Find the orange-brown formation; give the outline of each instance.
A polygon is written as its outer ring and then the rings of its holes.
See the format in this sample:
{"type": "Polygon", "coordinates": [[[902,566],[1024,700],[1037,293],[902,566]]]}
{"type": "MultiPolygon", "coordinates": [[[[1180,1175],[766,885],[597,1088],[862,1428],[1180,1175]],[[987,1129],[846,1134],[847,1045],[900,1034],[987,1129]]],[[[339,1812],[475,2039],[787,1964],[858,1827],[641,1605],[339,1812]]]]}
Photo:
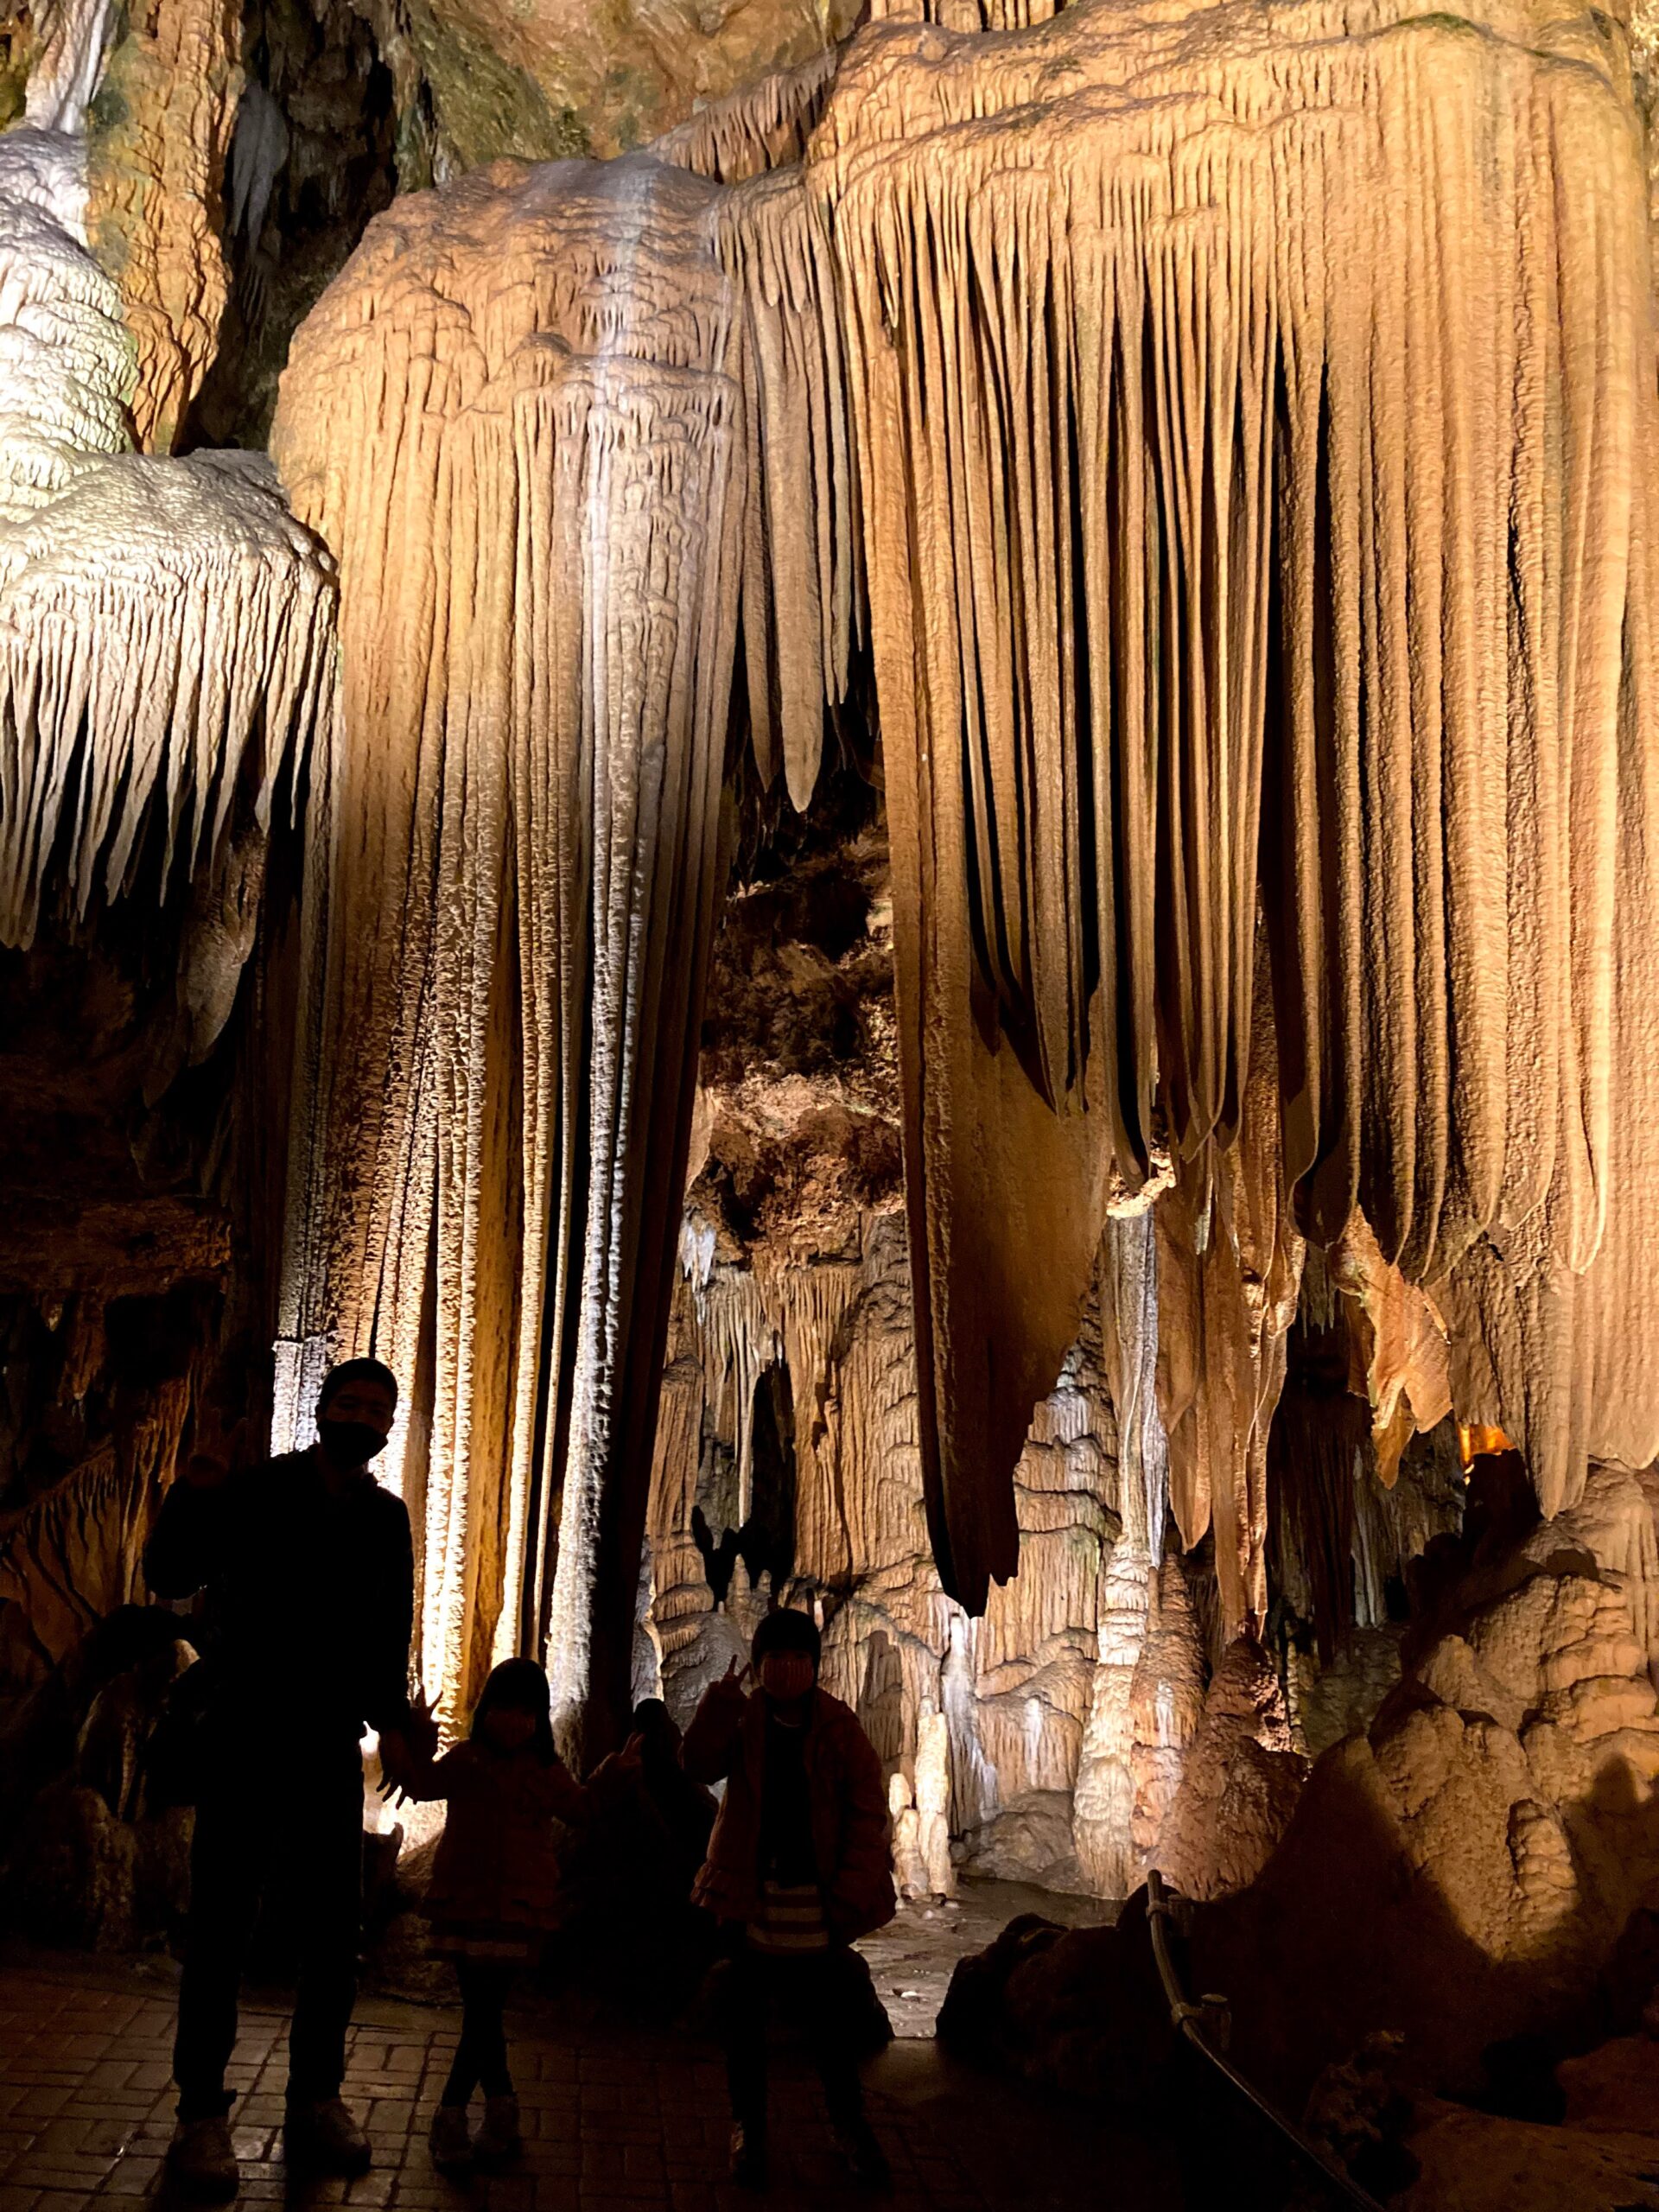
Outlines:
{"type": "MultiPolygon", "coordinates": [[[[1254,1403],[1270,1410],[1281,1194],[1308,1236],[1337,1240],[1358,1205],[1384,1262],[1433,1287],[1453,1338],[1452,1394],[1524,1443],[1547,1506],[1580,1487],[1591,1447],[1653,1450],[1656,1386],[1627,1316],[1649,1309],[1653,341],[1641,137],[1620,33],[1588,19],[1494,6],[1475,21],[1315,5],[1093,6],[1000,36],[878,25],[855,41],[807,163],[808,188],[827,211],[841,273],[892,830],[923,1433],[936,1542],[949,1586],[973,1606],[1017,1563],[1007,1480],[1033,1400],[1069,1342],[1109,1198],[1166,1141],[1180,1163],[1184,1245],[1217,1258],[1166,1274],[1211,1342],[1211,1280],[1230,1240],[1214,1236],[1219,1162],[1250,1194],[1255,1240],[1227,1343],[1253,1347],[1254,1403]],[[1281,1128],[1275,1165],[1252,1155],[1249,1102],[1259,914],[1265,923],[1281,1128]]],[[[1228,1446],[1230,1611],[1259,1598],[1249,1539],[1260,1504],[1249,1451],[1228,1446]]],[[[1185,1511],[1201,1525],[1202,1453],[1185,1511]]]]}
{"type": "Polygon", "coordinates": [[[736,183],[802,160],[841,61],[840,49],[832,47],[790,69],[779,70],[697,109],[691,116],[652,142],[649,151],[658,158],[726,184],[736,183]]]}
{"type": "Polygon", "coordinates": [[[729,367],[733,295],[709,241],[713,184],[639,157],[611,164],[497,165],[442,194],[404,200],[379,220],[294,346],[272,445],[296,505],[340,556],[344,732],[316,870],[321,920],[314,1088],[300,1135],[286,1288],[291,1382],[330,1345],[380,1351],[432,1403],[430,1431],[404,1440],[401,1478],[425,1547],[422,1661],[453,1718],[495,1652],[546,1639],[558,1708],[567,1722],[588,1702],[601,1731],[626,1696],[660,1367],[683,1181],[704,965],[716,888],[719,805],[737,599],[742,416],[729,367]]]}
{"type": "MultiPolygon", "coordinates": [[[[620,1699],[690,1089],[730,682],[761,772],[804,807],[865,640],[874,659],[893,855],[896,963],[924,1483],[944,1589],[977,1611],[1020,1556],[1012,1471],[1077,1327],[1109,1217],[1154,1197],[1135,1310],[1113,1311],[1105,1363],[1163,1416],[1173,1515],[1187,1545],[1213,1528],[1224,1626],[1236,1635],[1265,1614],[1266,1452],[1308,1239],[1334,1255],[1386,1480],[1410,1432],[1455,1410],[1515,1440],[1550,1510],[1579,1494],[1588,1457],[1659,1450],[1659,1382],[1637,1351],[1653,1300],[1659,938],[1653,925],[1650,559],[1656,425],[1644,168],[1619,31],[1496,2],[1468,22],[1307,0],[1277,10],[1087,3],[1046,22],[876,22],[845,51],[693,118],[652,160],[490,170],[384,217],[295,347],[276,443],[291,491],[342,560],[346,728],[319,868],[317,1088],[294,1180],[289,1380],[329,1344],[379,1346],[435,1389],[432,1433],[410,1436],[404,1479],[427,1531],[426,1663],[453,1705],[493,1649],[546,1632],[564,1700],[620,1699]]],[[[1124,1783],[1124,1717],[1105,1700],[1096,1731],[1103,1802],[1124,1783]]]]}
{"type": "Polygon", "coordinates": [[[170,0],[166,7],[135,11],[109,64],[102,106],[105,119],[91,143],[87,223],[93,251],[118,283],[124,316],[137,346],[139,371],[132,411],[138,442],[145,451],[169,453],[216,352],[229,286],[220,234],[226,161],[243,84],[237,19],[219,0],[170,0]]]}
{"type": "Polygon", "coordinates": [[[770,784],[781,765],[789,797],[798,809],[807,808],[818,779],[826,705],[838,706],[847,696],[854,644],[863,638],[864,576],[855,466],[845,405],[846,364],[836,303],[836,278],[828,232],[795,167],[760,174],[727,195],[718,212],[717,248],[743,306],[734,368],[742,384],[747,436],[741,610],[749,734],[761,775],[770,784]]]}

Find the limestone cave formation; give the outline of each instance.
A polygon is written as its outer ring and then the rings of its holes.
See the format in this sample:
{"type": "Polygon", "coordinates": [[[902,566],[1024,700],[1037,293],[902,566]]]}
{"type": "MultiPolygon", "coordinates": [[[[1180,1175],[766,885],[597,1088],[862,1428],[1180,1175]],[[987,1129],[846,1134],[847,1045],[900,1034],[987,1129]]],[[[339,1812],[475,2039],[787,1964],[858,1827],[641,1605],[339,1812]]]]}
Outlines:
{"type": "MultiPolygon", "coordinates": [[[[1253,2202],[1462,2208],[1659,2206],[1659,395],[1655,22],[1506,0],[1436,14],[1310,0],[887,0],[597,8],[491,0],[0,0],[0,1921],[27,1940],[124,1953],[179,1938],[191,1816],[168,1775],[200,1615],[148,1589],[141,1554],[174,1481],[306,1448],[329,1366],[372,1354],[404,1386],[380,1478],[408,1507],[416,1548],[412,1680],[454,1744],[497,1662],[544,1663],[560,1751],[588,1773],[658,1698],[682,1728],[779,1607],[804,1611],[881,1766],[902,1923],[955,1966],[937,2034],[982,2068],[1162,2126],[1206,2035],[1305,2139],[1253,2202]]],[[[429,1874],[435,1808],[401,1806],[365,1740],[372,1936],[391,1986],[435,1989],[410,1901],[429,1874]]]]}

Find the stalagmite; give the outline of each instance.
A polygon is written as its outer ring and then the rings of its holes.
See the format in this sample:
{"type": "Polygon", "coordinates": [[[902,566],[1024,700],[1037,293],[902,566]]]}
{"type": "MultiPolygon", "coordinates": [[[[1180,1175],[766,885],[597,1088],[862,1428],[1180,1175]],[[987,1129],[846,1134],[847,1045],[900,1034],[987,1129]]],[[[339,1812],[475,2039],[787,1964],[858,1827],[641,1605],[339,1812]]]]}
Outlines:
{"type": "MultiPolygon", "coordinates": [[[[1653,1005],[1629,994],[1654,934],[1622,892],[1648,843],[1651,686],[1644,561],[1656,486],[1645,180],[1620,30],[1538,8],[1414,18],[1385,3],[1362,22],[1312,0],[1262,19],[1242,3],[1194,16],[1089,6],[1001,36],[887,22],[854,41],[807,154],[807,186],[827,210],[841,272],[894,855],[896,937],[925,1466],[945,1584],[972,1606],[1016,1564],[1009,1471],[1027,1413],[1069,1342],[1116,1181],[1145,1179],[1160,1132],[1183,1165],[1193,1258],[1210,1254],[1207,1193],[1237,1140],[1250,1065],[1261,897],[1274,1015],[1282,1174],[1302,1230],[1330,1244],[1360,1205],[1384,1261],[1419,1284],[1463,1267],[1478,1336],[1500,1335],[1498,1397],[1535,1399],[1536,1478],[1548,1504],[1581,1483],[1588,1427],[1567,1406],[1600,1357],[1572,1291],[1603,1244],[1647,1310],[1656,1255],[1618,1226],[1639,1104],[1613,1039],[1653,1005]]],[[[1260,1503],[1233,1459],[1217,1558],[1235,1623],[1260,1599],[1260,1503]]],[[[1208,1513],[1201,1452],[1175,1484],[1189,1537],[1208,1513]]],[[[1639,1435],[1659,1408],[1651,1373],[1621,1416],[1639,1435]]]]}
{"type": "Polygon", "coordinates": [[[1281,1166],[1274,1035],[1264,975],[1261,978],[1251,1061],[1236,1144],[1215,1156],[1206,1148],[1154,1209],[1159,1237],[1160,1317],[1158,1363],[1160,1412],[1167,1440],[1171,1510],[1187,1549],[1214,1529],[1216,1571],[1225,1624],[1230,1634],[1264,1625],[1267,1611],[1267,1442],[1284,1381],[1286,1336],[1296,1310],[1303,1258],[1303,1242],[1289,1219],[1281,1166]]]}
{"type": "Polygon", "coordinates": [[[950,1789],[948,1726],[944,1716],[931,1702],[925,1702],[918,1718],[915,1792],[918,1833],[918,1848],[931,1894],[943,1897],[952,1896],[957,1887],[950,1847],[949,1815],[950,1789]]]}
{"type": "Polygon", "coordinates": [[[1179,1560],[1167,1555],[1155,1578],[1146,1637],[1130,1681],[1130,1771],[1133,1792],[1128,1840],[1139,1866],[1154,1863],[1162,1827],[1180,1789],[1189,1749],[1199,1728],[1205,1710],[1205,1688],[1203,1651],[1190,1593],[1179,1560]]]}
{"type": "Polygon", "coordinates": [[[1245,1887],[1262,1870],[1289,1822],[1306,1775],[1308,1762],[1294,1747],[1282,1690],[1268,1655],[1253,1637],[1243,1635],[1230,1643],[1208,1688],[1202,1719],[1186,1757],[1181,1783],[1159,1834],[1154,1862],[1174,1888],[1190,1900],[1217,1897],[1245,1887]]]}
{"type": "Polygon", "coordinates": [[[1159,1334],[1157,1248],[1151,1204],[1108,1221],[1101,1252],[1103,1359],[1117,1421],[1122,1529],[1102,1574],[1095,1667],[1073,1799],[1073,1839],[1080,1869],[1091,1887],[1104,1897],[1127,1897],[1142,1878],[1143,1861],[1130,1838],[1135,1798],[1134,1694],[1154,1597],[1154,1561],[1162,1557],[1168,1501],[1168,1453],[1156,1395],[1159,1334]]]}
{"type": "Polygon", "coordinates": [[[380,1351],[413,1380],[431,1333],[432,1433],[404,1448],[400,1477],[426,1546],[421,1662],[453,1724],[493,1653],[545,1643],[562,1729],[601,1738],[625,1717],[648,1477],[689,1134],[701,995],[717,880],[718,809],[736,607],[741,421],[729,365],[734,304],[709,234],[714,185],[639,156],[602,165],[497,166],[442,193],[401,200],[378,221],[294,345],[272,446],[296,505],[340,555],[345,726],[322,874],[327,931],[316,1087],[302,1114],[308,1151],[287,1264],[284,1326],[296,1369],[329,1345],[380,1351]]]}

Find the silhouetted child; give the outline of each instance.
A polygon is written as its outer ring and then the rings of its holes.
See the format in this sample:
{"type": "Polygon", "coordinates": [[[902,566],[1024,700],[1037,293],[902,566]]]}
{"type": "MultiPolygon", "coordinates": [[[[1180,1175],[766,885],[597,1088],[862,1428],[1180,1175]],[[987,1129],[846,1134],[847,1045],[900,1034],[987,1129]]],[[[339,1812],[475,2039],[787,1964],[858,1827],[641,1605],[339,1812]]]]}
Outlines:
{"type": "Polygon", "coordinates": [[[505,1662],[491,1673],[474,1714],[470,1738],[414,1773],[405,1786],[414,1799],[447,1802],[446,1826],[437,1848],[425,1909],[434,1926],[433,1948],[454,1961],[463,2005],[461,2041],[429,2131],[433,2161],[442,2171],[511,2160],[520,2152],[519,2113],[508,2063],[503,2011],[518,1970],[535,1958],[558,1916],[561,1877],[555,1822],[582,1823],[597,1796],[638,1770],[638,1746],[604,1763],[586,1788],[575,1780],[556,1755],[551,1733],[550,1688],[543,1668],[522,1657],[505,1662]],[[474,2141],[468,2137],[467,2107],[480,2086],[486,2103],[484,2124],[474,2141]]]}
{"type": "Polygon", "coordinates": [[[760,1694],[747,1697],[735,1662],[706,1694],[683,1741],[683,1765],[696,1781],[728,1783],[693,1897],[716,1915],[727,1933],[729,1956],[722,1973],[721,2012],[732,2109],[731,2176],[756,2188],[766,2183],[766,2027],[774,2003],[793,2016],[806,2035],[822,2082],[834,2135],[856,2179],[872,2188],[886,2185],[888,2164],[865,2117],[857,2063],[868,1984],[852,1942],[891,1919],[895,1910],[886,1798],[880,1761],[852,1710],[817,1686],[820,1636],[809,1615],[786,1608],[767,1615],[754,1635],[751,1657],[760,1694]]]}
{"type": "Polygon", "coordinates": [[[710,1919],[690,1903],[691,1886],[704,1858],[717,1807],[711,1794],[684,1772],[680,1762],[681,1734],[661,1700],[641,1701],[633,1713],[632,1740],[639,1757],[623,1785],[608,1790],[565,1862],[565,1923],[560,1963],[605,1993],[607,2001],[672,2017],[701,1983],[713,1956],[715,1933],[710,1919]]]}
{"type": "Polygon", "coordinates": [[[664,1878],[683,1901],[705,1858],[718,1808],[709,1790],[686,1773],[681,1759],[683,1737],[662,1700],[654,1698],[643,1700],[633,1710],[632,1726],[639,1757],[639,1789],[660,1824],[665,1843],[664,1878]]]}

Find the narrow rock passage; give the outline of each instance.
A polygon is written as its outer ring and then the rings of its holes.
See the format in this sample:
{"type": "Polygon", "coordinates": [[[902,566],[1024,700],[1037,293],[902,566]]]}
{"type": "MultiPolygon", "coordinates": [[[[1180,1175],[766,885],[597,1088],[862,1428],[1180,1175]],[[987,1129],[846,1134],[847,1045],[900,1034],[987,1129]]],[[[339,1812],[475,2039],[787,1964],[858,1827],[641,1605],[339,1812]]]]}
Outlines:
{"type": "MultiPolygon", "coordinates": [[[[715,2050],[685,2035],[600,2028],[534,2002],[512,2019],[512,2057],[528,2138],[523,2164],[511,2174],[455,2188],[432,2171],[425,2138],[429,2110],[455,2044],[458,2015],[448,2010],[365,1998],[357,2008],[345,2095],[367,2120],[376,2164],[365,2178],[302,2186],[287,2176],[280,2156],[285,2018],[268,1999],[246,2005],[231,2080],[240,2095],[234,2120],[244,2202],[416,2208],[417,2212],[736,2212],[737,2207],[828,2208],[864,2202],[844,2185],[805,2061],[780,2050],[773,2086],[773,2186],[763,2198],[726,2184],[724,2081],[715,2050]]],[[[166,1962],[110,1962],[29,1952],[0,1959],[0,2212],[115,2212],[142,2201],[173,2209],[161,2167],[175,2101],[169,2081],[175,1972],[166,1962]]],[[[894,2164],[893,2212],[1047,2212],[1100,2201],[1109,2177],[1114,2212],[1169,2212],[1179,2199],[1147,2145],[949,2061],[929,2039],[902,2037],[867,2073],[871,2115],[894,2164]]]]}

